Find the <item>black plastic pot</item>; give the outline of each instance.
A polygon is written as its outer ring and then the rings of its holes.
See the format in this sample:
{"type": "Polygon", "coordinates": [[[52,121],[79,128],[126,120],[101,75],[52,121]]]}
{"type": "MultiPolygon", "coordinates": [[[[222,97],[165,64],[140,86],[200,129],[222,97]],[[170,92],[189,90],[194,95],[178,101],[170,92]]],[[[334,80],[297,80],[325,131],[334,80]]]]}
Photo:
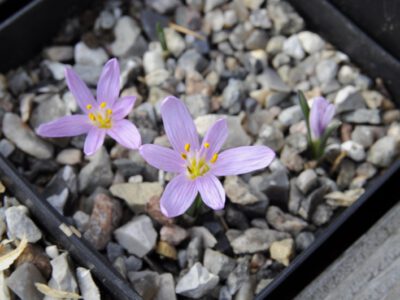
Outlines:
{"type": "MultiPolygon", "coordinates": [[[[397,0],[348,0],[288,0],[306,20],[307,27],[321,34],[327,40],[348,55],[366,73],[373,77],[380,77],[395,100],[400,105],[400,88],[395,84],[400,78],[400,63],[393,55],[400,57],[400,44],[397,37],[400,32],[400,25],[394,18],[400,14],[400,4],[396,5],[397,0]]],[[[400,173],[400,159],[380,176],[370,183],[365,194],[331,223],[309,248],[304,251],[259,294],[255,299],[291,299],[376,221],[399,200],[396,192],[400,173]]],[[[0,178],[8,188],[28,206],[35,217],[53,238],[69,251],[79,263],[91,269],[96,278],[118,299],[140,299],[136,292],[118,274],[101,255],[82,239],[75,234],[66,234],[67,220],[56,211],[43,199],[38,196],[29,185],[5,159],[0,156],[0,178]]],[[[0,52],[2,59],[0,70],[4,71],[19,65],[40,51],[41,47],[50,39],[65,16],[65,10],[74,7],[79,9],[86,1],[72,0],[33,0],[24,2],[20,10],[8,18],[0,13],[0,40],[2,44],[0,52]]]]}

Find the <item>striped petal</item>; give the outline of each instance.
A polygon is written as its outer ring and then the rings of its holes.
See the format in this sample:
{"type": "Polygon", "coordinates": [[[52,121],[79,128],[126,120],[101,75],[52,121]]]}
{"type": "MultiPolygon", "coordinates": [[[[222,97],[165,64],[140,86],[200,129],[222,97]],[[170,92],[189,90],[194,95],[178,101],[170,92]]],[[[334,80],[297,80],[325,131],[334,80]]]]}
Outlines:
{"type": "Polygon", "coordinates": [[[102,145],[103,145],[106,134],[106,130],[97,128],[98,127],[93,127],[88,133],[88,134],[85,141],[84,148],[84,153],[87,155],[92,155],[98,151],[102,145]]]}
{"type": "Polygon", "coordinates": [[[101,74],[97,87],[97,99],[98,103],[105,102],[107,103],[108,107],[112,107],[114,103],[117,99],[119,94],[120,88],[120,70],[119,65],[117,59],[113,58],[108,61],[104,67],[101,74]]]}
{"type": "Polygon", "coordinates": [[[66,82],[69,89],[75,98],[79,106],[84,112],[88,112],[87,106],[90,105],[96,107],[97,105],[92,93],[87,86],[79,77],[72,68],[67,67],[65,73],[66,82]]]}
{"type": "Polygon", "coordinates": [[[163,170],[167,172],[179,173],[184,170],[184,165],[185,161],[181,157],[178,152],[168,148],[161,146],[153,144],[142,145],[139,149],[140,153],[147,163],[156,168],[163,170]]]}
{"type": "Polygon", "coordinates": [[[218,178],[212,175],[197,177],[196,182],[197,188],[199,191],[203,202],[208,206],[214,210],[220,210],[224,208],[225,202],[225,192],[223,187],[221,183],[218,178]]]}
{"type": "Polygon", "coordinates": [[[36,133],[43,137],[67,137],[80,135],[88,132],[93,127],[88,121],[88,117],[85,115],[74,115],[70,116],[65,116],[61,118],[41,125],[37,128],[36,133]]]}

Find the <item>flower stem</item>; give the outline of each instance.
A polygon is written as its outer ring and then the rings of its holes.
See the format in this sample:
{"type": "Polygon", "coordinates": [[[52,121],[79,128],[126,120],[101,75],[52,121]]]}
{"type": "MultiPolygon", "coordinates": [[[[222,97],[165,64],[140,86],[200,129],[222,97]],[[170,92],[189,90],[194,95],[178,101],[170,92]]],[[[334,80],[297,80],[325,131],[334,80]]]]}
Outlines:
{"type": "Polygon", "coordinates": [[[203,203],[203,202],[199,193],[191,206],[187,211],[186,214],[195,219],[199,216],[203,203]]]}

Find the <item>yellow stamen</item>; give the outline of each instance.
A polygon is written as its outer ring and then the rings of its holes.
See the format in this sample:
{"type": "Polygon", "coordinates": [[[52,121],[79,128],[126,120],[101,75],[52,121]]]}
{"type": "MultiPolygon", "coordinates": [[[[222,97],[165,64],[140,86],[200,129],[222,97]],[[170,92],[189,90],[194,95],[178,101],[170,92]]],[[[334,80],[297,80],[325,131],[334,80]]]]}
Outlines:
{"type": "Polygon", "coordinates": [[[106,102],[101,102],[100,106],[101,108],[105,108],[107,104],[106,102]]]}
{"type": "Polygon", "coordinates": [[[181,157],[185,160],[187,159],[187,155],[185,153],[181,153],[181,157]]]}
{"type": "Polygon", "coordinates": [[[89,105],[86,105],[86,108],[89,110],[91,110],[93,106],[91,104],[87,104],[89,105]]]}
{"type": "Polygon", "coordinates": [[[96,121],[96,117],[93,113],[89,113],[88,116],[90,120],[95,121],[96,121]]]}
{"type": "Polygon", "coordinates": [[[218,157],[218,153],[215,153],[212,157],[210,161],[211,163],[215,163],[218,157]]]}
{"type": "Polygon", "coordinates": [[[112,109],[108,109],[106,110],[107,116],[110,116],[112,113],[112,109]]]}
{"type": "Polygon", "coordinates": [[[186,143],[188,144],[185,144],[184,148],[186,152],[189,152],[190,150],[190,144],[186,143]]]}
{"type": "Polygon", "coordinates": [[[210,145],[207,141],[204,145],[204,147],[208,149],[210,146],[210,145]]]}

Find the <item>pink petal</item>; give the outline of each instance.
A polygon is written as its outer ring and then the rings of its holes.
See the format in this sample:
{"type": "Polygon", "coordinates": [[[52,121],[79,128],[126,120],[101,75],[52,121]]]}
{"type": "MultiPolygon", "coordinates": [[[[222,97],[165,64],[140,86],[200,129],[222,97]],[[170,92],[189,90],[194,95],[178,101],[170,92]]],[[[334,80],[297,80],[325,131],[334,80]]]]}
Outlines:
{"type": "Polygon", "coordinates": [[[99,103],[103,102],[107,103],[109,107],[112,107],[114,102],[117,100],[119,94],[120,86],[120,70],[119,65],[117,59],[114,58],[109,60],[106,64],[103,69],[98,83],[97,90],[97,100],[99,103]]]}
{"type": "Polygon", "coordinates": [[[211,164],[211,173],[217,176],[237,175],[246,173],[265,168],[270,164],[275,157],[275,153],[269,148],[265,146],[259,145],[254,146],[248,146],[238,147],[221,152],[213,166],[211,164]]]}
{"type": "Polygon", "coordinates": [[[184,161],[179,154],[179,153],[171,149],[161,146],[153,144],[147,144],[141,146],[139,150],[142,156],[146,162],[154,167],[168,172],[179,173],[184,170],[184,161]]]}
{"type": "Polygon", "coordinates": [[[123,146],[130,149],[138,149],[141,144],[141,136],[138,130],[134,124],[126,119],[114,121],[112,128],[107,131],[107,134],[123,146]]]}
{"type": "Polygon", "coordinates": [[[181,174],[172,179],[167,186],[161,198],[160,203],[162,213],[166,216],[170,218],[178,216],[186,212],[189,208],[193,202],[197,194],[197,190],[195,181],[189,180],[185,174],[181,174]]]}
{"type": "Polygon", "coordinates": [[[88,134],[85,141],[84,148],[84,153],[87,155],[93,155],[103,144],[106,134],[106,130],[97,128],[98,127],[93,127],[88,133],[88,134]]]}
{"type": "Polygon", "coordinates": [[[126,96],[121,98],[115,102],[112,109],[113,111],[113,118],[117,119],[117,120],[125,118],[132,110],[134,106],[136,100],[136,96],[126,96]]]}
{"type": "Polygon", "coordinates": [[[207,176],[202,176],[197,178],[196,181],[197,188],[199,191],[203,202],[208,206],[214,210],[219,210],[224,208],[225,202],[225,192],[223,187],[221,183],[218,178],[212,175],[207,176]]]}
{"type": "Polygon", "coordinates": [[[82,111],[86,112],[89,110],[85,107],[88,105],[96,106],[96,102],[93,96],[93,95],[87,86],[79,77],[72,68],[67,67],[65,72],[65,76],[68,87],[71,92],[75,98],[79,106],[82,110],[82,111]]]}
{"type": "Polygon", "coordinates": [[[201,149],[202,154],[206,152],[206,160],[210,160],[215,153],[218,153],[221,148],[226,140],[228,136],[228,128],[226,119],[220,119],[214,123],[212,127],[209,128],[203,139],[201,149]],[[208,149],[205,145],[209,146],[208,149]]]}
{"type": "Polygon", "coordinates": [[[36,133],[43,137],[64,137],[75,136],[83,134],[88,132],[93,126],[89,122],[89,118],[85,115],[73,115],[71,116],[66,116],[61,118],[41,125],[37,128],[36,133]]]}
{"type": "Polygon", "coordinates": [[[182,101],[172,96],[168,96],[163,102],[161,106],[161,113],[164,125],[165,130],[169,140],[173,148],[180,153],[185,152],[185,144],[190,144],[191,149],[195,150],[199,149],[199,138],[193,121],[188,110],[182,101]]]}

